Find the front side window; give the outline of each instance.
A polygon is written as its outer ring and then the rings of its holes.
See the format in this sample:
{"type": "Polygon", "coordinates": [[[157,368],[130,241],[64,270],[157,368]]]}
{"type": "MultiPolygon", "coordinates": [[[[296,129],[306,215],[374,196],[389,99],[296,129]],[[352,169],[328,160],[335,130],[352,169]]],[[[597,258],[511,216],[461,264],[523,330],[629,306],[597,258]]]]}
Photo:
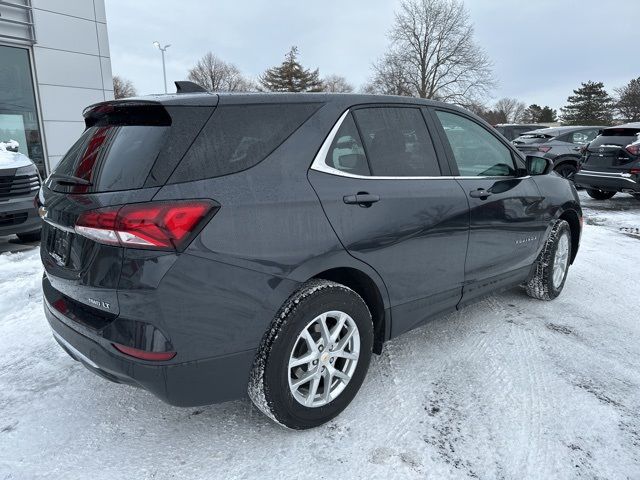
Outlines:
{"type": "Polygon", "coordinates": [[[360,136],[354,121],[352,115],[348,114],[345,118],[332,143],[325,161],[326,165],[333,168],[349,174],[366,176],[370,174],[369,168],[360,136]]]}
{"type": "Polygon", "coordinates": [[[384,107],[358,109],[354,111],[354,116],[360,131],[371,170],[371,174],[375,176],[406,176],[410,177],[423,176],[437,176],[441,175],[434,148],[421,111],[417,108],[384,107]]]}
{"type": "Polygon", "coordinates": [[[444,111],[436,111],[437,116],[443,128],[451,148],[460,176],[516,176],[515,164],[510,150],[488,131],[474,121],[460,115],[444,111]]]}

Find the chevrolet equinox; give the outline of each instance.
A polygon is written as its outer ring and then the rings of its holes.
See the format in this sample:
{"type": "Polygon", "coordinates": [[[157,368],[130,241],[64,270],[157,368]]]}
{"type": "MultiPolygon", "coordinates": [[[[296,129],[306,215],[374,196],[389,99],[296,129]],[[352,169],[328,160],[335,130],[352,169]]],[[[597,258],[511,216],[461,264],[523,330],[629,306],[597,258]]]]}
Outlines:
{"type": "Polygon", "coordinates": [[[69,355],[106,380],[142,387],[175,406],[192,406],[232,400],[247,394],[263,413],[293,430],[315,427],[337,416],[352,400],[363,383],[373,353],[381,353],[384,342],[496,291],[520,285],[533,297],[548,301],[560,294],[579,245],[583,217],[576,191],[568,181],[553,172],[550,159],[523,156],[488,124],[457,106],[414,98],[325,94],[210,94],[180,81],[177,94],[109,101],[85,109],[86,130],[47,179],[38,197],[44,219],[41,256],[45,269],[43,288],[46,315],[56,339],[69,355]]]}

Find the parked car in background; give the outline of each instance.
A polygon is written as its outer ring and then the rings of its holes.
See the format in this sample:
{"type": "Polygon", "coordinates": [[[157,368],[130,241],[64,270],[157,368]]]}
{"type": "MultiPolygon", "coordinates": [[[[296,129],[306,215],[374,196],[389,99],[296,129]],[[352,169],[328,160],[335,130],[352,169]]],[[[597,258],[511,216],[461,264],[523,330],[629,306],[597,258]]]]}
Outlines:
{"type": "Polygon", "coordinates": [[[577,172],[583,149],[589,142],[593,140],[604,127],[598,126],[566,126],[540,129],[528,132],[513,140],[513,144],[524,154],[537,154],[550,159],[554,162],[554,170],[563,177],[572,180],[577,172]]]}
{"type": "Polygon", "coordinates": [[[537,129],[544,128],[544,125],[536,124],[498,124],[493,127],[506,138],[511,141],[518,137],[524,133],[533,130],[537,129]]]}
{"type": "Polygon", "coordinates": [[[28,157],[18,152],[18,143],[14,141],[0,142],[0,236],[16,234],[20,240],[25,242],[36,241],[40,239],[41,221],[34,203],[34,199],[40,187],[40,177],[36,166],[28,157]]]}
{"type": "Polygon", "coordinates": [[[42,188],[40,198],[46,211],[41,252],[45,311],[55,337],[68,354],[105,379],[144,387],[172,405],[195,406],[249,396],[266,415],[289,428],[306,429],[331,420],[351,402],[364,380],[373,351],[379,354],[385,341],[498,290],[523,284],[531,297],[548,301],[560,295],[580,242],[582,214],[575,186],[550,173],[553,163],[541,157],[521,158],[519,152],[487,123],[455,105],[406,97],[316,94],[232,94],[186,93],[100,103],[85,111],[86,131],[61,161],[42,188]]]}
{"type": "Polygon", "coordinates": [[[640,121],[604,129],[601,134],[586,147],[578,172],[575,177],[575,183],[587,189],[587,193],[593,198],[602,200],[611,198],[618,192],[629,193],[640,200],[640,121]]]}

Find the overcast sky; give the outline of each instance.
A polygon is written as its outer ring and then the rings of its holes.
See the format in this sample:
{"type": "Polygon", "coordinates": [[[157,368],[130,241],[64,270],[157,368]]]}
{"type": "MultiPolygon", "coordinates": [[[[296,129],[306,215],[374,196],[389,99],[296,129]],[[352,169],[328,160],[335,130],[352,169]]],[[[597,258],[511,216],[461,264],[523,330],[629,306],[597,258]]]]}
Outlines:
{"type": "MultiPolygon", "coordinates": [[[[384,52],[387,42],[386,34],[393,23],[393,12],[399,2],[394,0],[325,0],[321,2],[298,0],[235,0],[231,1],[197,0],[106,0],[113,72],[133,81],[140,94],[163,92],[161,56],[152,44],[154,40],[173,45],[167,50],[167,73],[170,91],[174,90],[171,81],[186,79],[188,70],[205,52],[211,51],[224,60],[235,63],[245,75],[255,78],[267,68],[280,63],[291,45],[299,46],[301,62],[307,67],[319,67],[321,75],[341,74],[358,88],[369,79],[371,63],[384,52]]],[[[560,108],[580,82],[589,80],[602,81],[609,92],[640,75],[638,57],[640,53],[638,0],[466,0],[466,4],[475,27],[475,39],[486,51],[493,62],[495,76],[499,83],[490,101],[506,96],[515,97],[528,104],[535,103],[560,108]]]]}

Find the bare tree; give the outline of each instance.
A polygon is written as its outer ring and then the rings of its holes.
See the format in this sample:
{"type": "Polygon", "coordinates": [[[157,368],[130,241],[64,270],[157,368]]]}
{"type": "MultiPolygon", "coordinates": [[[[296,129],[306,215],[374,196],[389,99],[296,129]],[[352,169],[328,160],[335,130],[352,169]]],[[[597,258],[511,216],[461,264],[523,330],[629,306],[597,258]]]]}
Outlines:
{"type": "Polygon", "coordinates": [[[496,102],[493,110],[505,121],[500,123],[518,123],[523,121],[525,112],[527,108],[525,103],[513,98],[502,98],[496,102]]]}
{"type": "Polygon", "coordinates": [[[194,67],[189,70],[188,79],[197,84],[210,91],[228,91],[232,92],[245,91],[254,91],[255,88],[250,80],[246,79],[235,65],[224,61],[219,58],[211,52],[208,52],[198,61],[194,67]]]}
{"type": "Polygon", "coordinates": [[[373,64],[374,74],[370,81],[363,89],[364,93],[388,95],[414,96],[414,92],[410,83],[404,62],[404,58],[392,51],[386,53],[383,57],[373,64]]]}
{"type": "Polygon", "coordinates": [[[354,87],[349,83],[345,77],[338,75],[329,75],[322,80],[323,86],[323,91],[327,92],[338,93],[350,93],[354,91],[354,87]]]}
{"type": "Polygon", "coordinates": [[[132,97],[137,95],[136,89],[131,81],[117,75],[113,75],[113,79],[114,95],[115,99],[119,99],[128,97],[132,97]]]}
{"type": "Polygon", "coordinates": [[[373,67],[374,73],[371,84],[380,92],[387,91],[403,94],[405,89],[413,96],[467,104],[484,96],[495,84],[492,73],[492,65],[485,52],[474,42],[472,25],[467,11],[460,0],[402,0],[399,11],[395,14],[395,23],[389,35],[391,43],[389,50],[373,67]]]}

